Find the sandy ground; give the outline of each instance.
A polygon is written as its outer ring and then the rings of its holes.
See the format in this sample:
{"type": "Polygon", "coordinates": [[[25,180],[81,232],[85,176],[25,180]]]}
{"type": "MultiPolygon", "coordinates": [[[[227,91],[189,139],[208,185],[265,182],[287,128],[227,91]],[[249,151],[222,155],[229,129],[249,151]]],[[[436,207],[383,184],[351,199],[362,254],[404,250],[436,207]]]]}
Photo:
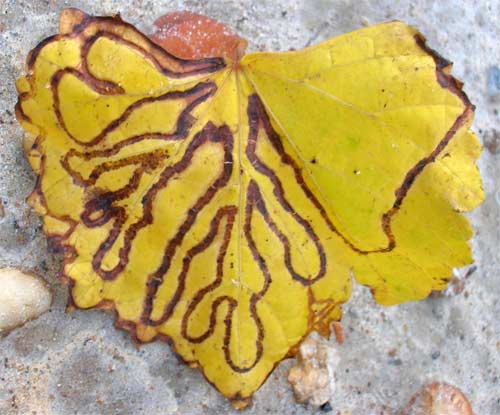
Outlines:
{"type": "MultiPolygon", "coordinates": [[[[251,50],[286,50],[304,46],[368,24],[397,19],[413,24],[425,34],[431,46],[455,63],[453,74],[465,82],[465,90],[477,108],[474,129],[485,145],[479,164],[484,180],[486,201],[469,216],[476,232],[472,242],[476,261],[475,267],[456,271],[464,286],[461,293],[432,297],[423,302],[388,308],[376,306],[366,288],[357,287],[350,302],[346,305],[343,323],[346,341],[338,350],[342,361],[336,371],[337,390],[331,398],[332,413],[373,414],[397,414],[419,386],[430,380],[443,380],[459,386],[469,397],[477,415],[500,414],[500,239],[500,117],[498,112],[500,108],[500,4],[499,0],[466,2],[455,0],[350,1],[330,0],[192,1],[104,0],[100,2],[48,0],[40,1],[0,0],[0,202],[0,266],[19,266],[35,270],[47,280],[55,294],[55,301],[49,313],[0,339],[0,414],[83,414],[150,414],[228,414],[237,412],[199,374],[179,363],[165,344],[151,344],[138,349],[130,342],[127,334],[114,329],[111,315],[96,311],[65,313],[66,291],[55,278],[59,263],[49,252],[37,218],[26,205],[25,198],[32,188],[34,177],[23,157],[20,141],[21,131],[12,113],[16,98],[14,80],[23,72],[25,56],[40,40],[56,31],[58,11],[68,6],[75,6],[95,14],[121,13],[123,18],[146,30],[155,17],[171,10],[188,9],[206,14],[227,23],[249,40],[251,50]],[[476,269],[467,279],[463,275],[476,269]]],[[[257,394],[247,414],[313,414],[321,410],[295,403],[285,377],[292,361],[285,361],[277,368],[257,394]]]]}

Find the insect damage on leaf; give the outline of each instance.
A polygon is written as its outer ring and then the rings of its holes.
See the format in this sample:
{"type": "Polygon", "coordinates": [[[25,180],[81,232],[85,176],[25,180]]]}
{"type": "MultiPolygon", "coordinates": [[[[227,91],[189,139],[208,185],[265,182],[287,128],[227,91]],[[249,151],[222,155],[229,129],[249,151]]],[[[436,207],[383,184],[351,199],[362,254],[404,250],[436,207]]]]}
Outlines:
{"type": "Polygon", "coordinates": [[[27,57],[28,74],[18,80],[19,101],[16,110],[18,120],[28,132],[27,156],[39,179],[28,203],[44,218],[44,230],[53,246],[64,253],[63,278],[70,286],[72,307],[116,309],[118,326],[130,331],[138,341],[167,340],[186,362],[201,369],[208,380],[226,396],[244,406],[279,361],[297,351],[297,345],[312,329],[326,333],[330,322],[341,318],[341,305],[350,296],[351,276],[372,288],[376,301],[385,305],[425,298],[431,291],[446,287],[452,268],[470,263],[470,226],[461,213],[478,205],[483,197],[475,160],[481,151],[477,138],[469,131],[474,108],[450,73],[451,65],[428,48],[419,32],[398,21],[359,30],[296,52],[242,54],[244,42],[234,36],[222,57],[197,56],[185,61],[157,45],[119,17],[92,17],[72,8],[61,14],[60,33],[41,42],[27,57]]]}

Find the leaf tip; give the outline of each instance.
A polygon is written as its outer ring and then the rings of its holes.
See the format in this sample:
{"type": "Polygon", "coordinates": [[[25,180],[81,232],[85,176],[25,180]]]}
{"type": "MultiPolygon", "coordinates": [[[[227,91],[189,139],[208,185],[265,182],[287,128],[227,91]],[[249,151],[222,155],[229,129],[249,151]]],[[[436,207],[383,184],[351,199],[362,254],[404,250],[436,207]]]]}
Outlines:
{"type": "Polygon", "coordinates": [[[231,399],[231,403],[234,408],[238,410],[243,410],[248,408],[251,404],[251,398],[234,398],[236,399],[231,399]]]}
{"type": "Polygon", "coordinates": [[[59,19],[59,30],[60,34],[65,35],[71,33],[82,23],[90,17],[87,14],[79,9],[75,8],[65,8],[61,13],[59,19]]]}

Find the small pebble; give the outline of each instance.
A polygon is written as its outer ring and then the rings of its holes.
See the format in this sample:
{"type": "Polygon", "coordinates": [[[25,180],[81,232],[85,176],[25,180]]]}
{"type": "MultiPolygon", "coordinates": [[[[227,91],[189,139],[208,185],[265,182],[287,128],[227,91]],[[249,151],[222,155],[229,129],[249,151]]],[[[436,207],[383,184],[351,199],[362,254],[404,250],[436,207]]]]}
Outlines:
{"type": "Polygon", "coordinates": [[[495,129],[491,129],[491,130],[486,131],[483,136],[483,140],[484,146],[490,153],[495,155],[499,153],[500,153],[500,132],[495,129]]]}
{"type": "Polygon", "coordinates": [[[435,382],[425,386],[416,393],[410,401],[406,408],[402,411],[400,415],[474,415],[472,408],[464,394],[457,388],[448,384],[435,382]]]}
{"type": "Polygon", "coordinates": [[[332,374],[339,362],[338,352],[325,339],[320,337],[317,333],[312,333],[309,337],[304,340],[300,346],[297,361],[297,365],[292,367],[289,371],[288,376],[288,380],[292,387],[296,400],[302,403],[308,402],[320,408],[327,404],[334,391],[335,384],[332,374]]]}
{"type": "Polygon", "coordinates": [[[0,272],[0,333],[8,331],[36,318],[49,309],[52,301],[52,295],[47,286],[42,280],[35,276],[30,275],[13,268],[2,268],[0,272]]]}
{"type": "Polygon", "coordinates": [[[494,96],[500,93],[500,68],[497,66],[493,66],[489,68],[488,78],[488,82],[487,86],[488,90],[488,95],[490,96],[494,96]]]}

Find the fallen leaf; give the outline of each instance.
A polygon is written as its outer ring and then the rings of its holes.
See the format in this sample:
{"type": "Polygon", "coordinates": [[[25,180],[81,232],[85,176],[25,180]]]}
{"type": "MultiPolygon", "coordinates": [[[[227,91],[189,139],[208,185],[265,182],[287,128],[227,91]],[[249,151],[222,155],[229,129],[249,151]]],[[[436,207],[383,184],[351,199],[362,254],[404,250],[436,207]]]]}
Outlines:
{"type": "Polygon", "coordinates": [[[62,277],[70,286],[72,307],[116,309],[118,326],[130,331],[138,341],[167,340],[187,364],[200,367],[209,382],[242,408],[280,360],[294,353],[304,337],[314,329],[326,332],[330,322],[341,318],[341,304],[350,297],[351,275],[372,289],[377,302],[388,305],[425,298],[431,291],[446,288],[452,268],[470,264],[471,227],[461,212],[470,210],[484,199],[475,162],[481,147],[470,129],[474,108],[450,73],[451,65],[426,46],[423,36],[403,23],[393,22],[365,28],[296,52],[243,54],[241,46],[233,56],[183,60],[161,48],[119,17],[92,17],[72,8],[62,12],[59,34],[44,40],[29,54],[27,75],[18,80],[19,101],[15,112],[22,126],[35,138],[26,154],[39,179],[28,203],[44,218],[44,229],[52,245],[65,254],[62,277]]]}

